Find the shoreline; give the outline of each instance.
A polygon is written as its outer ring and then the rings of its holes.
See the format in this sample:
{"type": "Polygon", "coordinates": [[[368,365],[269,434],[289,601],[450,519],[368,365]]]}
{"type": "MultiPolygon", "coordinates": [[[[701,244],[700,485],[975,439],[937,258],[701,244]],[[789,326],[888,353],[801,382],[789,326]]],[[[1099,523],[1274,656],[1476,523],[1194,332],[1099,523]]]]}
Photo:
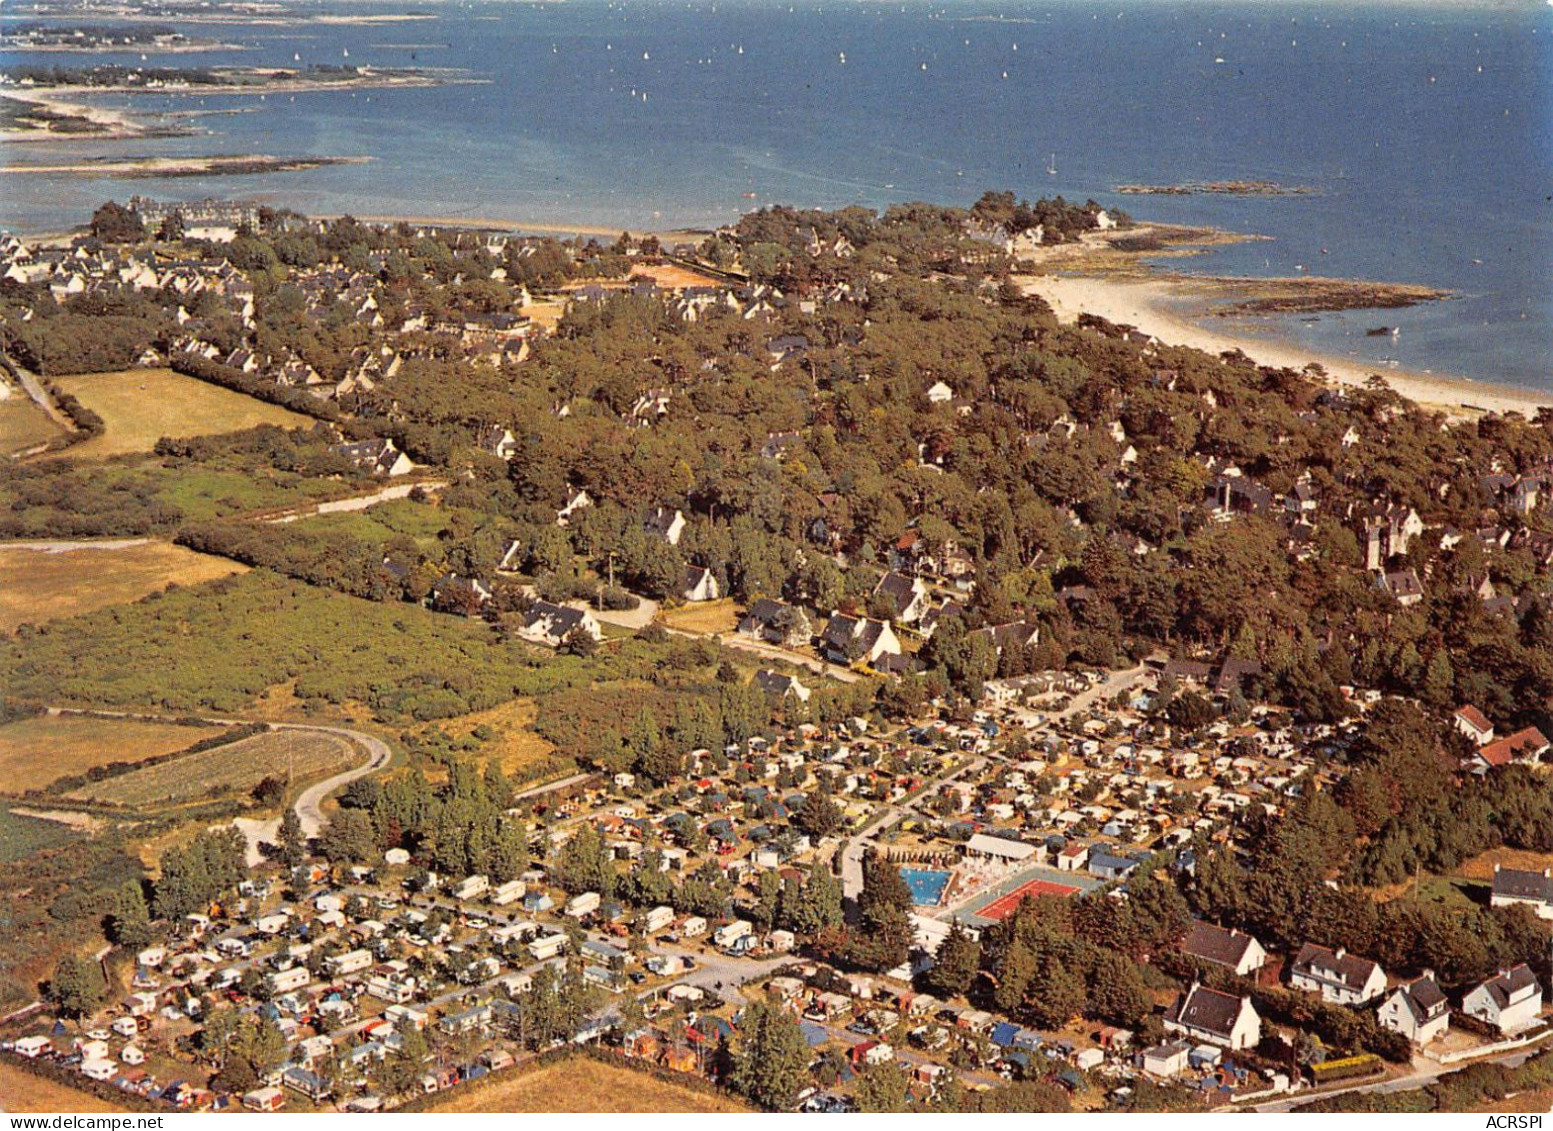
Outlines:
{"type": "Polygon", "coordinates": [[[1181,300],[1194,298],[1192,283],[1185,279],[1138,278],[1122,279],[1085,275],[1058,275],[1038,272],[1016,276],[1027,292],[1044,298],[1064,324],[1074,322],[1080,313],[1089,313],[1118,324],[1127,324],[1170,345],[1192,347],[1213,354],[1239,349],[1259,364],[1301,371],[1312,362],[1321,366],[1334,384],[1363,387],[1373,377],[1380,377],[1394,392],[1427,408],[1439,410],[1456,419],[1469,419],[1483,412],[1519,412],[1531,419],[1540,407],[1553,407],[1553,393],[1480,382],[1462,375],[1428,373],[1374,366],[1354,359],[1308,351],[1295,344],[1209,329],[1175,308],[1181,300]]]}
{"type": "MultiPolygon", "coordinates": [[[[353,218],[364,223],[383,224],[406,224],[417,227],[457,228],[540,235],[579,236],[613,239],[624,233],[634,238],[650,235],[678,241],[700,240],[711,234],[711,230],[672,228],[637,229],[625,226],[610,226],[478,217],[370,214],[351,213],[353,218]]],[[[313,214],[314,219],[331,220],[341,219],[344,214],[313,214]]]]}

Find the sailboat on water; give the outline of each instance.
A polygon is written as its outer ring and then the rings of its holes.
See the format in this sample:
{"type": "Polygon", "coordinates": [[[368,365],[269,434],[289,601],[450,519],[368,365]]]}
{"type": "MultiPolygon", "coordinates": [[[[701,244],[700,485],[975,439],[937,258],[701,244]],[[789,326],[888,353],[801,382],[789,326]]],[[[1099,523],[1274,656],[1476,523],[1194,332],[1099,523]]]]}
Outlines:
{"type": "Polygon", "coordinates": [[[1057,171],[1055,160],[1055,153],[1052,153],[1050,157],[1046,172],[1050,175],[1056,175],[1057,171]]]}

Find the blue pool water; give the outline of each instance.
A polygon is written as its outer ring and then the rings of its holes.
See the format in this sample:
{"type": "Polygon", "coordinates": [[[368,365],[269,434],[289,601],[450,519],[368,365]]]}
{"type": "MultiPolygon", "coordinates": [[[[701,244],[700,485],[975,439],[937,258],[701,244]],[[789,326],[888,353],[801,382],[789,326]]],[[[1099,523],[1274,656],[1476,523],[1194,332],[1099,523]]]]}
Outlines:
{"type": "Polygon", "coordinates": [[[927,870],[902,867],[900,872],[911,891],[914,903],[919,906],[939,906],[953,873],[939,870],[927,870]]]}

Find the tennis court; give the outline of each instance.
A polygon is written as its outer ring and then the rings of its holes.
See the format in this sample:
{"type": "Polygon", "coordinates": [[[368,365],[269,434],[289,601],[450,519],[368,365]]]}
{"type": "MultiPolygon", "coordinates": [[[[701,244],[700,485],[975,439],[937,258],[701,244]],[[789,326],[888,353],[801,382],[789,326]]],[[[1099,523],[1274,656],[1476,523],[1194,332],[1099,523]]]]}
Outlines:
{"type": "Polygon", "coordinates": [[[1079,893],[1081,888],[1039,879],[1029,881],[1010,891],[996,897],[973,912],[976,917],[992,921],[1001,921],[1009,917],[1025,899],[1046,895],[1066,897],[1079,893]]]}

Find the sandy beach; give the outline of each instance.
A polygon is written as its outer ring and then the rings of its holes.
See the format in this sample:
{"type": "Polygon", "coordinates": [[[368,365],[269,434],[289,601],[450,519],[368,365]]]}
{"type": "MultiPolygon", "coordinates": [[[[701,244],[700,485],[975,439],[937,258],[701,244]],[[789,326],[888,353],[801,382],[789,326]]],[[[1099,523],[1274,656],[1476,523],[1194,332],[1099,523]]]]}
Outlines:
{"type": "Polygon", "coordinates": [[[1476,382],[1464,376],[1429,374],[1369,365],[1350,359],[1309,353],[1294,346],[1247,336],[1235,336],[1205,328],[1172,308],[1179,299],[1191,297],[1190,285],[1171,281],[1040,275],[1020,277],[1027,290],[1044,298],[1063,322],[1074,322],[1080,313],[1091,313],[1112,322],[1131,325],[1167,344],[1193,347],[1215,354],[1238,349],[1261,364],[1302,370],[1313,361],[1323,367],[1330,378],[1342,384],[1362,385],[1377,374],[1398,394],[1454,417],[1470,417],[1480,411],[1502,412],[1515,411],[1532,417],[1541,406],[1553,406],[1553,394],[1476,382]]]}

